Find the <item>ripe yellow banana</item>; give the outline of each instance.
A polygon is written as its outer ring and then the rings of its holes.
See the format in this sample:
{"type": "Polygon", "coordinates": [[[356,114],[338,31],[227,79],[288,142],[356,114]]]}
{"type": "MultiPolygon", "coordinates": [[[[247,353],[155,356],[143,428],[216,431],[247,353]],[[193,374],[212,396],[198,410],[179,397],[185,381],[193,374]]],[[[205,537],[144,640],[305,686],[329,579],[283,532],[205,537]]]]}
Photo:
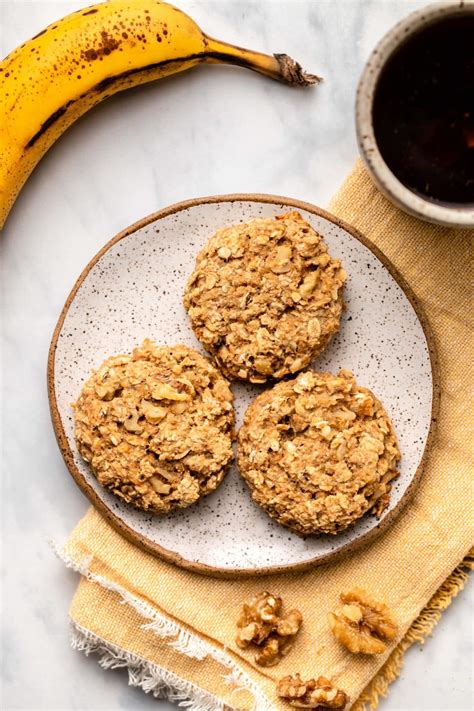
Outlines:
{"type": "Polygon", "coordinates": [[[292,84],[306,85],[317,81],[318,77],[305,73],[297,63],[286,55],[269,56],[218,41],[205,35],[191,18],[171,5],[153,0],[112,0],[78,11],[56,22],[13,51],[0,65],[0,230],[3,225],[15,199],[29,175],[46,151],[73,122],[97,103],[121,90],[179,72],[203,62],[236,64],[292,84]]]}

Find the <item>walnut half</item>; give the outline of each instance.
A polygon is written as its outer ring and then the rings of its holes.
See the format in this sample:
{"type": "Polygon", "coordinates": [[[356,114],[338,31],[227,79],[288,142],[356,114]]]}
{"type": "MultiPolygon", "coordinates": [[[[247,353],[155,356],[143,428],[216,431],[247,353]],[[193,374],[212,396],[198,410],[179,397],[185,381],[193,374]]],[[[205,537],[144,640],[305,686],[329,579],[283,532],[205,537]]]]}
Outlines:
{"type": "Polygon", "coordinates": [[[267,592],[262,592],[251,600],[249,604],[244,604],[237,623],[238,630],[235,643],[241,648],[245,648],[252,644],[260,647],[255,657],[256,664],[266,667],[276,665],[289,651],[302,624],[302,614],[296,609],[290,610],[285,616],[281,615],[282,601],[280,597],[274,596],[267,592]]]}
{"type": "Polygon", "coordinates": [[[316,680],[312,679],[305,682],[301,679],[300,674],[286,676],[277,683],[277,695],[287,700],[291,706],[299,708],[305,708],[312,709],[325,708],[341,710],[345,708],[348,698],[345,692],[336,688],[327,678],[321,676],[316,680]]]}
{"type": "Polygon", "coordinates": [[[332,631],[335,637],[352,653],[375,654],[381,654],[387,650],[387,641],[395,639],[397,632],[397,627],[387,606],[373,598],[370,594],[360,588],[356,588],[348,592],[340,594],[340,598],[343,605],[338,614],[330,613],[329,620],[332,631]]]}

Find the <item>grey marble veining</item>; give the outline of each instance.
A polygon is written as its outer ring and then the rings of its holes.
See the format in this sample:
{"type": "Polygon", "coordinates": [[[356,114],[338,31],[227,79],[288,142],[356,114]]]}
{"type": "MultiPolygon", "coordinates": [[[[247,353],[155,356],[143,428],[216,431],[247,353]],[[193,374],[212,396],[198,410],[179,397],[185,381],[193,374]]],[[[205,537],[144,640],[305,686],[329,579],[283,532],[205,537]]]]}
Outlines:
{"type": "MultiPolygon", "coordinates": [[[[179,5],[191,14],[210,35],[267,51],[285,51],[298,59],[306,68],[324,76],[324,84],[312,91],[293,90],[242,70],[226,67],[204,67],[178,77],[114,97],[73,126],[41,162],[18,199],[2,238],[3,363],[2,572],[2,707],[7,711],[157,709],[164,711],[174,708],[126,685],[124,671],[108,672],[68,647],[67,609],[78,579],[51,555],[48,539],[62,541],[88,504],[65,470],[50,424],[45,385],[45,363],[51,334],[68,291],[86,262],[120,229],[164,205],[193,196],[237,191],[279,193],[324,205],[348,171],[357,153],[353,121],[353,104],[356,85],[364,60],[378,39],[398,19],[424,3],[414,0],[308,0],[215,1],[180,0],[179,5]]],[[[472,706],[472,585],[452,605],[421,653],[416,647],[409,652],[402,676],[380,707],[381,711],[467,711],[472,706]]],[[[87,1],[0,0],[0,53],[4,55],[58,17],[91,3],[87,1]]]]}

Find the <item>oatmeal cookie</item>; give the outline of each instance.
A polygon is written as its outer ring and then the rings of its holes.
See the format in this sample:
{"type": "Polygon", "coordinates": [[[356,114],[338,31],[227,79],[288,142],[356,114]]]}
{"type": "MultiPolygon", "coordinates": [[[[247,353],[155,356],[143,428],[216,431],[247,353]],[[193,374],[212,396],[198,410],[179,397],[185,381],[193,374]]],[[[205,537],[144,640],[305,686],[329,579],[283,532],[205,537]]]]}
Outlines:
{"type": "Polygon", "coordinates": [[[147,340],[130,355],[119,355],[108,358],[86,382],[75,406],[75,435],[79,452],[88,463],[99,482],[112,492],[137,508],[158,513],[165,513],[177,507],[184,508],[216,489],[222,480],[233,457],[232,446],[234,416],[233,397],[227,382],[210,362],[199,353],[184,345],[159,346],[147,340]]]}
{"type": "Polygon", "coordinates": [[[257,218],[246,224],[240,224],[218,230],[197,257],[195,269],[189,279],[184,296],[184,304],[197,337],[214,358],[226,376],[262,384],[272,377],[277,379],[305,368],[328,344],[332,336],[338,331],[343,307],[342,291],[346,276],[339,260],[331,258],[321,237],[298,212],[292,211],[274,218],[257,218]]]}
{"type": "Polygon", "coordinates": [[[240,471],[250,488],[253,499],[273,518],[283,525],[301,534],[338,534],[370,510],[379,516],[389,502],[390,481],[398,474],[396,467],[400,455],[392,425],[382,405],[368,389],[358,386],[351,372],[341,370],[338,376],[308,371],[291,380],[279,383],[258,396],[248,408],[238,436],[238,463],[240,471]]]}

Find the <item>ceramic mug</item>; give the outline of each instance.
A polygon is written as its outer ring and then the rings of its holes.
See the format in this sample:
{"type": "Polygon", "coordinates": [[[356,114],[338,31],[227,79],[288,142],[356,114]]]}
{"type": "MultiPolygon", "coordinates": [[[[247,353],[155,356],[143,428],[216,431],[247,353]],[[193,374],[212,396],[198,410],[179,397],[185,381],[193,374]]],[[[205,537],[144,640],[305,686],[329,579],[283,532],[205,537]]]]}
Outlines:
{"type": "Polygon", "coordinates": [[[412,191],[397,178],[385,162],[378,147],[373,127],[373,102],[378,81],[388,60],[407,39],[419,31],[447,17],[461,16],[469,13],[474,14],[474,0],[454,1],[450,0],[430,5],[411,14],[392,28],[381,40],[372,53],[363,71],[358,87],[356,99],[356,128],[358,142],[362,157],[374,181],[382,193],[392,202],[404,211],[423,220],[453,227],[474,227],[474,205],[435,202],[412,191]]]}

